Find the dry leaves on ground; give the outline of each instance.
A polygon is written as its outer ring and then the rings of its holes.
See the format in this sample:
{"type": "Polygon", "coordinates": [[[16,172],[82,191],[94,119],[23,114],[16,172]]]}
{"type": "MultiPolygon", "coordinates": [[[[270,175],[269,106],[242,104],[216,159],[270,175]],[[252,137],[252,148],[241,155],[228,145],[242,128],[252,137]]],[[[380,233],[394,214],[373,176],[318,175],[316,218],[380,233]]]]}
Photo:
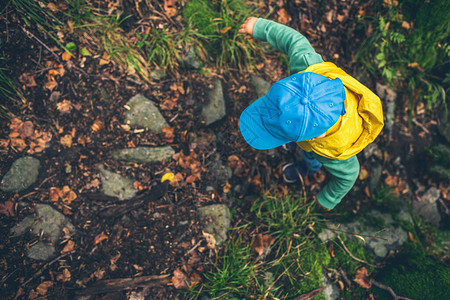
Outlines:
{"type": "Polygon", "coordinates": [[[39,129],[35,129],[34,124],[30,121],[23,121],[17,118],[10,119],[10,132],[9,136],[10,140],[10,146],[18,151],[22,151],[28,147],[27,153],[32,154],[36,153],[41,152],[45,149],[46,145],[51,139],[51,134],[46,132],[40,131],[39,129]]]}
{"type": "Polygon", "coordinates": [[[5,203],[0,203],[0,214],[2,214],[8,217],[12,217],[15,216],[14,209],[14,204],[13,202],[8,200],[9,201],[3,202],[5,203]]]}
{"type": "Polygon", "coordinates": [[[371,285],[371,283],[368,277],[368,272],[366,268],[364,267],[363,267],[356,271],[354,281],[358,284],[363,288],[368,289],[370,289],[371,285]]]}
{"type": "Polygon", "coordinates": [[[257,234],[252,244],[252,249],[258,253],[258,256],[262,256],[267,254],[270,250],[270,246],[275,242],[275,239],[270,235],[257,234]]]}

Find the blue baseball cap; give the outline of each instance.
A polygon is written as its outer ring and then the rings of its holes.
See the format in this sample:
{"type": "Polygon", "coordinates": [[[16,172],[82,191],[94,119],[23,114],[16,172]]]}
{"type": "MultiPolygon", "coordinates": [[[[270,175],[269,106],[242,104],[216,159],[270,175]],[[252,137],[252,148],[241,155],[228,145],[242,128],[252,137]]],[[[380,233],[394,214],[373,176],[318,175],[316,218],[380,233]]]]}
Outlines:
{"type": "Polygon", "coordinates": [[[322,75],[310,72],[295,74],[274,83],[267,94],[257,100],[246,108],[240,116],[239,125],[241,133],[247,143],[255,149],[264,150],[274,148],[290,142],[298,142],[314,138],[324,133],[336,123],[341,115],[345,115],[345,90],[341,79],[330,79],[322,75]]]}

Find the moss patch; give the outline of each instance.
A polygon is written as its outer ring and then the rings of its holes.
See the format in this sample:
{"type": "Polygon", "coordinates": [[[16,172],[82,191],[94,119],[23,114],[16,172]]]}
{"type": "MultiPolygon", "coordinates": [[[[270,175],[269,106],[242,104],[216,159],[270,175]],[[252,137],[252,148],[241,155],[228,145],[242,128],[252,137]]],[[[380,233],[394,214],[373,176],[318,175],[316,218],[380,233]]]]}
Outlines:
{"type": "MultiPolygon", "coordinates": [[[[376,276],[376,280],[386,285],[391,287],[398,296],[406,297],[414,299],[447,299],[450,294],[450,268],[439,263],[427,255],[421,246],[415,243],[408,243],[406,246],[387,267],[376,276]]],[[[390,297],[385,291],[375,287],[372,288],[374,292],[384,299],[390,297]]]]}

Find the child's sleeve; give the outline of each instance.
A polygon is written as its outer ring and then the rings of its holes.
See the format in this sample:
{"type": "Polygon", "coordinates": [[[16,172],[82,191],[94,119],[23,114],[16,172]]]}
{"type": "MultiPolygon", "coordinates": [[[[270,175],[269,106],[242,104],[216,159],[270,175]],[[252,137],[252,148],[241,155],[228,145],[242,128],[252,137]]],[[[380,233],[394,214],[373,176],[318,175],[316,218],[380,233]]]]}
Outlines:
{"type": "Polygon", "coordinates": [[[254,38],[262,41],[266,41],[278,50],[288,55],[289,59],[289,65],[290,73],[293,74],[304,70],[311,65],[323,62],[322,58],[314,49],[306,38],[299,32],[289,27],[270,20],[259,18],[256,22],[253,29],[253,34],[254,38]]]}
{"type": "Polygon", "coordinates": [[[332,209],[337,205],[353,186],[359,176],[360,166],[357,157],[353,156],[345,160],[333,160],[318,155],[314,153],[315,157],[332,176],[332,177],[328,183],[317,195],[317,200],[324,208],[332,209]]]}

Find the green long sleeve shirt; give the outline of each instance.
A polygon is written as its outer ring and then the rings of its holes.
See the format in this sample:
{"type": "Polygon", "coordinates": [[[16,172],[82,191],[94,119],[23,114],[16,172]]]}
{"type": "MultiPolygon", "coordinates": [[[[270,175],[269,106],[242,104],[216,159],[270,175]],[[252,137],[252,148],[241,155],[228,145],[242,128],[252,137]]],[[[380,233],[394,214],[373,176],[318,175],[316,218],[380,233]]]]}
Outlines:
{"type": "MultiPolygon", "coordinates": [[[[296,30],[273,21],[271,21],[260,18],[256,22],[253,29],[253,35],[255,39],[262,41],[266,41],[278,50],[288,55],[289,59],[289,70],[291,74],[297,73],[306,69],[311,65],[324,62],[322,58],[314,49],[306,38],[296,30]]],[[[333,209],[343,198],[353,186],[359,174],[360,167],[357,157],[353,156],[345,160],[335,160],[323,157],[315,153],[315,157],[333,177],[327,184],[317,195],[318,202],[323,206],[329,209],[333,209]]]]}

